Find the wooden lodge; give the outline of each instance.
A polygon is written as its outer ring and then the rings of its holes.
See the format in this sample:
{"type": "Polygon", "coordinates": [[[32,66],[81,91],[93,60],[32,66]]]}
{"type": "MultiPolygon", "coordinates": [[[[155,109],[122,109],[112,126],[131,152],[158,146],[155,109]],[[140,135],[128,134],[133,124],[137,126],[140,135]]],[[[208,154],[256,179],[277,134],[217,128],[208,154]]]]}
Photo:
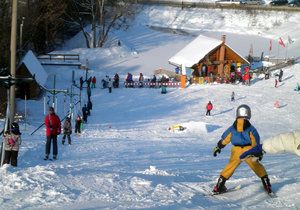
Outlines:
{"type": "Polygon", "coordinates": [[[237,69],[241,70],[242,69],[249,65],[249,62],[239,54],[236,51],[226,44],[226,37],[224,34],[220,40],[211,38],[200,35],[194,40],[176,54],[171,58],[169,59],[169,63],[175,66],[182,68],[184,66],[192,69],[192,73],[190,76],[194,82],[204,83],[204,81],[209,82],[215,81],[220,82],[224,81],[225,82],[229,81],[233,72],[237,73],[237,69]]]}

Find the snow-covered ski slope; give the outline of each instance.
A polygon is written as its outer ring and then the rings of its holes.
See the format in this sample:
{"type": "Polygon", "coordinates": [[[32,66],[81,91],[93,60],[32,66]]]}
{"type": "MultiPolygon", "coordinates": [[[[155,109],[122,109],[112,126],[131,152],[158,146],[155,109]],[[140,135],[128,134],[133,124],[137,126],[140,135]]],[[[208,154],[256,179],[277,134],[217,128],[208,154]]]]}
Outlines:
{"type": "MultiPolygon", "coordinates": [[[[300,94],[293,90],[300,78],[300,64],[283,69],[283,81],[278,88],[274,88],[274,77],[268,80],[255,80],[251,87],[240,85],[191,85],[186,90],[168,88],[168,93],[164,95],[160,94],[160,89],[136,88],[132,89],[118,88],[109,94],[107,89],[103,90],[98,87],[92,91],[93,110],[81,136],[72,135],[72,145],[59,145],[58,161],[43,161],[45,134],[43,128],[30,137],[30,133],[43,121],[43,101],[28,101],[28,125],[21,124],[23,143],[20,151],[19,166],[15,168],[7,166],[0,168],[0,209],[300,209],[300,157],[290,154],[265,155],[262,162],[267,170],[277,198],[271,198],[264,193],[260,179],[243,163],[227,183],[228,189],[241,185],[241,189],[218,196],[208,196],[222,169],[227,162],[230,154],[229,144],[216,158],[212,154],[212,149],[218,141],[223,131],[234,122],[236,106],[245,103],[252,108],[252,122],[260,134],[262,140],[280,133],[300,129],[300,94]],[[181,132],[171,132],[167,129],[173,124],[180,124],[188,129],[181,132]],[[210,100],[215,105],[210,117],[205,117],[205,105],[210,100]],[[283,108],[274,109],[273,105],[277,99],[283,108]],[[236,93],[236,100],[231,103],[230,98],[232,90],[236,93]]],[[[193,32],[189,35],[171,34],[151,30],[144,26],[159,20],[162,16],[149,16],[149,11],[155,13],[161,11],[163,7],[148,7],[142,13],[134,26],[126,32],[113,34],[122,40],[123,46],[109,48],[102,50],[96,49],[70,48],[84,42],[77,36],[63,49],[81,53],[82,59],[89,58],[90,75],[96,75],[99,82],[106,74],[113,76],[115,72],[120,73],[122,80],[129,71],[136,76],[139,71],[150,77],[158,66],[171,69],[166,60],[194,38],[192,35],[201,33],[218,37],[223,33],[213,31],[207,32],[199,30],[193,32]]],[[[269,37],[278,37],[287,32],[300,33],[293,31],[295,20],[299,20],[299,16],[295,14],[273,30],[268,36],[260,35],[267,33],[263,28],[255,29],[262,32],[259,36],[253,35],[255,27],[247,27],[246,23],[244,29],[250,33],[243,35],[232,29],[226,36],[239,52],[247,51],[251,43],[258,52],[268,47],[269,37]]],[[[75,70],[76,81],[86,73],[81,70],[63,67],[48,67],[48,87],[51,88],[53,75],[57,74],[57,88],[70,88],[72,70],[75,70]]],[[[299,55],[299,42],[294,35],[295,42],[287,52],[299,55]]],[[[61,119],[66,112],[63,106],[64,96],[60,95],[58,99],[60,104],[58,112],[61,119]]],[[[176,8],[165,8],[171,18],[176,12],[176,8]]],[[[17,109],[24,113],[24,101],[19,101],[17,109]]],[[[83,90],[83,103],[88,99],[83,90]]],[[[197,11],[192,10],[191,16],[196,17],[197,11]]],[[[176,25],[183,28],[187,25],[181,24],[176,25]]],[[[281,21],[281,15],[276,16],[281,21]]]]}

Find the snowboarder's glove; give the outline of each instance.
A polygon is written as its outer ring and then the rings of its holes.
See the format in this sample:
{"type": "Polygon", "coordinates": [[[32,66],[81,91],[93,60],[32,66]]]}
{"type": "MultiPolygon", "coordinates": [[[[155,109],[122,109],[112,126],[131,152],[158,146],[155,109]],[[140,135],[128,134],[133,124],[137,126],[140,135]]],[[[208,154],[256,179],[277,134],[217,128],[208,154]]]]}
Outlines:
{"type": "Polygon", "coordinates": [[[214,148],[213,151],[213,156],[216,157],[217,155],[217,153],[221,153],[221,150],[218,146],[214,148]]]}

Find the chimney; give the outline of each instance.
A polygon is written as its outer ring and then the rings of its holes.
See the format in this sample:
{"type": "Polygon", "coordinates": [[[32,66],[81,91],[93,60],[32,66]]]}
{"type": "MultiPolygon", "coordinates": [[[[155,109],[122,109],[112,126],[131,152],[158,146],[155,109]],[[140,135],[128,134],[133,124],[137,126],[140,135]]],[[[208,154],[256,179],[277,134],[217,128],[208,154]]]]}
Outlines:
{"type": "Polygon", "coordinates": [[[222,35],[221,38],[221,40],[224,44],[226,40],[226,35],[222,35]]]}

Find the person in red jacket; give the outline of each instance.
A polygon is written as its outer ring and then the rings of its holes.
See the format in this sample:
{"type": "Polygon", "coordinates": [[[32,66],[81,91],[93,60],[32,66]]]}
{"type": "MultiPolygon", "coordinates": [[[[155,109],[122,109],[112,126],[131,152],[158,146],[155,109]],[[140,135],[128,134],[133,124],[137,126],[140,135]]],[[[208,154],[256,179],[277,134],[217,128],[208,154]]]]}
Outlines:
{"type": "Polygon", "coordinates": [[[53,107],[49,107],[49,113],[45,118],[44,123],[46,127],[46,136],[47,142],[46,140],[45,154],[45,158],[43,159],[47,160],[49,157],[51,146],[51,141],[53,145],[53,159],[56,159],[57,157],[58,152],[57,145],[57,134],[58,136],[61,132],[61,125],[60,118],[55,114],[54,109],[53,107]]]}
{"type": "Polygon", "coordinates": [[[210,100],[206,107],[207,113],[206,111],[206,115],[209,115],[210,117],[210,112],[213,108],[213,106],[211,102],[210,100]]]}
{"type": "Polygon", "coordinates": [[[96,77],[95,76],[93,77],[91,82],[92,82],[91,88],[96,88],[96,77]]]}

